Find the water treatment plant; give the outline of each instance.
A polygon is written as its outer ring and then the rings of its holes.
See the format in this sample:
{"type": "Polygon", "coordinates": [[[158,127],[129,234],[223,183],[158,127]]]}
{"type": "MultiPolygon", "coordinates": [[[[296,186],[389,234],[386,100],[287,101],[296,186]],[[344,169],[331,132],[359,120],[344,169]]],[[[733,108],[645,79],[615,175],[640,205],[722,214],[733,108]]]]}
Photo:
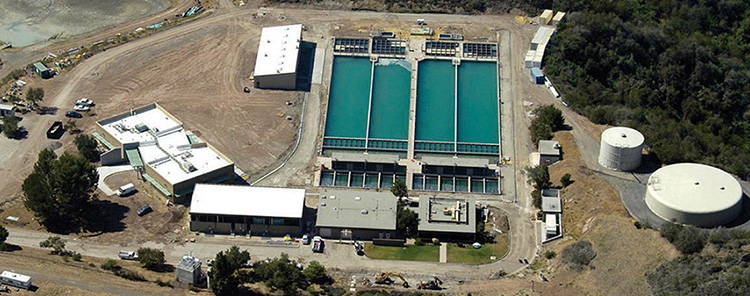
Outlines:
{"type": "Polygon", "coordinates": [[[329,100],[325,120],[321,157],[322,170],[318,179],[321,186],[373,188],[389,188],[396,178],[401,178],[414,190],[500,194],[498,166],[501,158],[499,86],[498,82],[497,43],[482,43],[417,39],[351,38],[335,38],[329,100]]]}

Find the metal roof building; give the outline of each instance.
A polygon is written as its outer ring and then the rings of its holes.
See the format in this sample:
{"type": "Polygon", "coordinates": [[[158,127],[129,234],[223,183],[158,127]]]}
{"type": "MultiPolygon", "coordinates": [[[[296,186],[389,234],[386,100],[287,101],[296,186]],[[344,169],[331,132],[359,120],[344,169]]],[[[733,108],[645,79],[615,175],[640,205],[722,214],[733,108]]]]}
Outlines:
{"type": "Polygon", "coordinates": [[[395,238],[397,215],[397,198],[387,191],[383,192],[326,189],[321,193],[317,216],[316,226],[319,235],[329,238],[356,239],[387,238],[395,238]]]}
{"type": "Polygon", "coordinates": [[[540,164],[551,164],[560,160],[561,158],[561,150],[559,142],[555,141],[545,140],[540,140],[538,144],[538,150],[540,154],[540,164]]]}
{"type": "Polygon", "coordinates": [[[259,88],[284,89],[296,89],[296,74],[302,36],[302,24],[295,25],[290,25],[267,27],[262,28],[254,71],[255,86],[259,88]]]}
{"type": "Polygon", "coordinates": [[[738,181],[731,175],[717,168],[705,165],[693,163],[681,163],[660,168],[649,177],[645,199],[647,206],[656,214],[666,220],[703,227],[714,227],[724,225],[734,220],[742,210],[742,190],[738,181]]]}
{"type": "Polygon", "coordinates": [[[300,235],[304,208],[305,189],[256,187],[231,185],[197,184],[193,193],[190,207],[191,225],[191,231],[226,233],[250,233],[254,235],[271,235],[276,236],[288,234],[293,235],[300,235]]]}

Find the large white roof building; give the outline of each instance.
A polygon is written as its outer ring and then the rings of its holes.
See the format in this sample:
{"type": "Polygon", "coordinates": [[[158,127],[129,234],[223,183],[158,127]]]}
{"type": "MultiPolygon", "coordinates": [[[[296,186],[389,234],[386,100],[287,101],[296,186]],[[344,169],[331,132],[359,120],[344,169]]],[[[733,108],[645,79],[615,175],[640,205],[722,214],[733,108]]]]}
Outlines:
{"type": "Polygon", "coordinates": [[[279,188],[223,185],[207,184],[197,184],[192,197],[190,209],[190,214],[217,214],[241,216],[268,217],[295,218],[302,218],[304,205],[305,189],[279,188]]]}
{"type": "Polygon", "coordinates": [[[292,89],[296,88],[296,79],[297,65],[302,37],[302,24],[290,25],[267,27],[262,29],[254,71],[254,74],[256,87],[263,88],[269,88],[292,89]]]}
{"type": "Polygon", "coordinates": [[[121,154],[135,167],[144,169],[144,177],[155,185],[163,193],[168,196],[183,195],[192,191],[194,184],[198,182],[221,182],[234,177],[234,166],[232,161],[211,146],[189,132],[184,130],[182,123],[158,105],[154,103],[97,122],[97,130],[102,132],[105,139],[116,147],[122,149],[121,154]]]}

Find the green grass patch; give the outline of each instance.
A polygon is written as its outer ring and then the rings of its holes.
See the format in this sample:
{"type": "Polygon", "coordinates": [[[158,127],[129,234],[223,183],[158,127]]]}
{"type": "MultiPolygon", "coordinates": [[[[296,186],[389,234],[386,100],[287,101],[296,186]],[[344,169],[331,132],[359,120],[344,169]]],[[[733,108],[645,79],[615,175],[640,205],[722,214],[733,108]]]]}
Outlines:
{"type": "Polygon", "coordinates": [[[505,234],[499,235],[495,238],[495,243],[483,244],[481,248],[475,249],[469,244],[464,244],[464,247],[460,247],[453,243],[447,245],[447,262],[460,263],[486,263],[495,261],[500,259],[506,255],[508,251],[509,243],[508,235],[506,232],[505,234]],[[495,256],[495,260],[491,260],[491,256],[495,256]]]}
{"type": "Polygon", "coordinates": [[[421,246],[411,245],[406,245],[402,247],[392,246],[382,246],[374,245],[371,243],[365,243],[365,255],[369,258],[373,259],[394,260],[426,261],[437,262],[439,261],[439,246],[433,245],[425,245],[421,246]]]}

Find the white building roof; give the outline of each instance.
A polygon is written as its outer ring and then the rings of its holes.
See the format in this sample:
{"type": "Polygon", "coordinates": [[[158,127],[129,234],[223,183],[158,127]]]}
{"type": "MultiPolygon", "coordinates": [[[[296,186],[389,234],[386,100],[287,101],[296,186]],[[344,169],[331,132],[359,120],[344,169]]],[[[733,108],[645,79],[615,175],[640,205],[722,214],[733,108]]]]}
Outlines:
{"type": "Polygon", "coordinates": [[[302,24],[266,27],[262,29],[256,61],[254,73],[255,76],[262,76],[295,73],[298,59],[302,30],[302,24]]]}
{"type": "Polygon", "coordinates": [[[5,110],[9,111],[15,109],[15,107],[11,105],[0,104],[0,110],[5,110]]]}
{"type": "Polygon", "coordinates": [[[540,26],[537,31],[537,32],[532,40],[531,44],[546,44],[549,40],[555,30],[554,28],[545,26],[540,26]]]}
{"type": "Polygon", "coordinates": [[[554,214],[545,214],[545,218],[546,230],[549,231],[556,231],[557,225],[557,216],[554,214]]]}
{"type": "Polygon", "coordinates": [[[196,145],[194,148],[189,139],[188,134],[183,128],[182,124],[154,105],[154,107],[136,112],[131,115],[108,121],[104,120],[99,123],[103,129],[123,144],[138,143],[138,151],[143,162],[154,170],[171,184],[175,184],[232,164],[207,145],[196,145]],[[147,130],[139,132],[137,126],[142,126],[147,130]]]}
{"type": "Polygon", "coordinates": [[[215,214],[245,216],[291,218],[302,218],[305,195],[305,189],[276,188],[241,186],[230,185],[196,184],[193,194],[190,209],[190,214],[215,214]]]}
{"type": "Polygon", "coordinates": [[[16,273],[7,271],[3,271],[0,275],[0,277],[5,278],[11,279],[19,281],[26,283],[30,281],[31,277],[29,276],[16,273]]]}
{"type": "Polygon", "coordinates": [[[731,175],[717,168],[697,163],[680,163],[666,166],[657,170],[649,177],[647,189],[655,200],[673,210],[685,213],[710,213],[719,212],[732,207],[741,202],[743,192],[739,182],[731,175]]]}

